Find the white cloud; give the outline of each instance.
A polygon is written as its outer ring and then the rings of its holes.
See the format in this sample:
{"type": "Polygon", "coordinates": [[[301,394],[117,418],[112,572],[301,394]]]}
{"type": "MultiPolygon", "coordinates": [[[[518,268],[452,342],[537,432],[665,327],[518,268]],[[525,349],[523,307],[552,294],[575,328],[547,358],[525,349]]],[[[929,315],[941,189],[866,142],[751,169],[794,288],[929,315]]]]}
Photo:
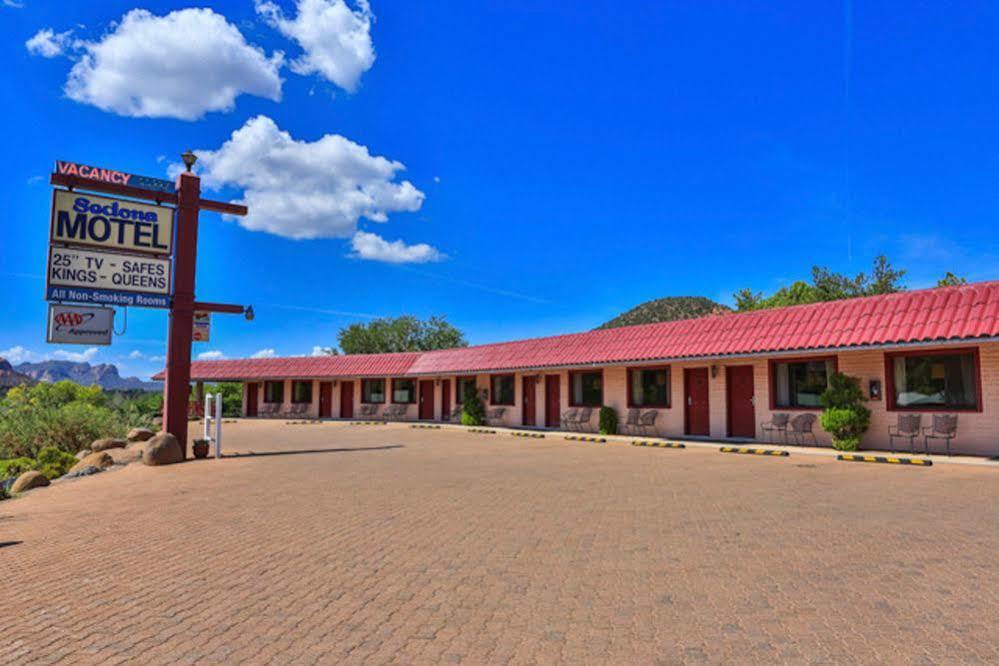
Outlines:
{"type": "Polygon", "coordinates": [[[209,351],[202,352],[197,355],[197,360],[220,360],[226,358],[223,352],[219,350],[211,350],[209,351]]]}
{"type": "Polygon", "coordinates": [[[64,350],[57,350],[51,353],[51,358],[58,360],[65,360],[75,362],[90,362],[98,353],[98,347],[91,347],[81,352],[72,352],[64,350]]]}
{"type": "Polygon", "coordinates": [[[254,353],[250,358],[259,359],[269,358],[273,358],[277,355],[275,349],[271,348],[264,348],[266,349],[261,349],[254,353]]]}
{"type": "Polygon", "coordinates": [[[161,355],[157,356],[150,356],[148,360],[152,362],[164,362],[166,361],[166,357],[161,355]]]}
{"type": "Polygon", "coordinates": [[[55,33],[53,29],[46,28],[38,31],[35,35],[24,43],[29,53],[47,58],[53,58],[64,53],[67,48],[71,45],[71,38],[72,30],[67,31],[60,33],[55,33]]]}
{"type": "Polygon", "coordinates": [[[13,8],[20,9],[25,7],[25,3],[19,0],[3,0],[3,4],[8,7],[13,8]]]}
{"type": "MultiPolygon", "coordinates": [[[[248,43],[238,29],[223,16],[208,9],[182,9],[160,17],[142,9],[132,9],[97,42],[74,41],[73,46],[80,52],[66,83],[65,92],[71,99],[125,116],[142,117],[166,117],[195,120],[212,111],[230,111],[240,94],[250,94],[280,102],[282,81],[279,73],[283,60],[281,51],[268,57],[262,49],[248,43]]],[[[47,42],[43,36],[37,47],[41,55],[51,57],[52,39],[60,35],[52,35],[47,42]]]]}
{"type": "MultiPolygon", "coordinates": [[[[242,200],[249,208],[249,215],[235,219],[243,227],[295,239],[351,237],[361,216],[376,222],[387,222],[389,213],[419,210],[426,196],[409,181],[394,182],[396,175],[405,168],[402,163],[371,154],[367,148],[336,134],[327,134],[313,142],[296,140],[267,116],[257,116],[249,120],[217,150],[198,150],[200,172],[207,188],[240,187],[244,193],[242,200]]],[[[170,173],[175,174],[184,167],[174,163],[170,173]]]]}
{"type": "Polygon", "coordinates": [[[325,347],[317,345],[312,348],[311,356],[315,357],[320,356],[326,356],[328,347],[325,347]]]}
{"type": "Polygon", "coordinates": [[[353,255],[359,258],[390,263],[423,263],[439,261],[447,257],[435,248],[425,243],[409,245],[400,240],[387,241],[379,235],[362,231],[358,231],[352,238],[353,255]]]}
{"type": "Polygon", "coordinates": [[[370,33],[374,18],[367,0],[358,0],[354,10],[343,0],[297,0],[297,15],[294,19],[286,18],[280,7],[272,1],[257,0],[256,11],[266,19],[268,23],[286,37],[297,42],[303,50],[303,54],[290,63],[293,72],[303,75],[317,73],[346,91],[355,91],[362,74],[371,68],[376,58],[370,33]]]}
{"type": "Polygon", "coordinates": [[[41,356],[21,346],[15,346],[5,350],[0,350],[0,357],[15,365],[26,362],[33,362],[39,360],[41,356]]]}
{"type": "Polygon", "coordinates": [[[145,358],[145,355],[141,351],[137,350],[133,350],[128,356],[127,358],[133,360],[140,360],[145,358]]]}

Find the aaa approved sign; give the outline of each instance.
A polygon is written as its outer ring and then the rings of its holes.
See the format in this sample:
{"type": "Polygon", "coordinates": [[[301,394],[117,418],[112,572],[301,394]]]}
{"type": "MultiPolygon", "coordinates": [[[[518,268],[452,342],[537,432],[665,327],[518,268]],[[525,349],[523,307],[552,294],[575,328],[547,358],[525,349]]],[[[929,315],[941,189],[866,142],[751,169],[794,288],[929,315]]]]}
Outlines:
{"type": "Polygon", "coordinates": [[[50,304],[48,325],[47,342],[65,344],[110,345],[113,330],[114,310],[109,308],[54,304],[50,304]]]}
{"type": "Polygon", "coordinates": [[[50,250],[47,277],[47,300],[67,300],[83,303],[131,305],[149,307],[168,307],[171,278],[171,261],[166,259],[52,246],[50,250]]]}

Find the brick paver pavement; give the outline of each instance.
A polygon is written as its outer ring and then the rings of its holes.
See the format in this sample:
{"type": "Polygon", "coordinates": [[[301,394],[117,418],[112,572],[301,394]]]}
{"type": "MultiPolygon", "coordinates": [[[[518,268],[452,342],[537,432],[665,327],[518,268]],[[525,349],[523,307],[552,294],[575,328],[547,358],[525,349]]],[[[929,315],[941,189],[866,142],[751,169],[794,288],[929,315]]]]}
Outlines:
{"type": "Polygon", "coordinates": [[[164,468],[135,466],[42,489],[0,505],[0,543],[0,567],[0,663],[71,662],[485,663],[916,662],[999,662],[999,500],[999,478],[994,470],[939,465],[930,469],[844,463],[819,457],[757,458],[698,449],[663,450],[383,426],[242,424],[227,426],[227,447],[280,454],[191,462],[164,468]]]}

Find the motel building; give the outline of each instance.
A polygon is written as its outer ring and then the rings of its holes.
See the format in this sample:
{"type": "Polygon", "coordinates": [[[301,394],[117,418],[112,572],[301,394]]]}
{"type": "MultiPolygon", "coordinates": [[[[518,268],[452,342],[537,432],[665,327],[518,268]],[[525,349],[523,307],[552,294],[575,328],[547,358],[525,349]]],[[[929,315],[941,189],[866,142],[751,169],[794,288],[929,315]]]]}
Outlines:
{"type": "MultiPolygon", "coordinates": [[[[492,426],[596,430],[600,406],[615,407],[621,424],[641,422],[623,431],[650,436],[737,441],[771,441],[831,446],[830,436],[821,430],[819,399],[830,374],[838,370],[859,380],[873,415],[861,448],[889,450],[889,432],[901,424],[921,429],[914,442],[918,453],[923,451],[923,430],[937,425],[953,429],[952,453],[999,456],[999,281],[767,310],[417,353],[201,361],[193,363],[192,381],[236,381],[244,383],[243,415],[252,418],[380,419],[455,422],[464,391],[472,385],[480,392],[492,426]],[[584,417],[585,422],[563,424],[565,417],[584,417]]],[[[945,452],[946,440],[931,439],[930,452],[945,452]]],[[[910,439],[894,439],[896,450],[910,451],[910,439]]]]}

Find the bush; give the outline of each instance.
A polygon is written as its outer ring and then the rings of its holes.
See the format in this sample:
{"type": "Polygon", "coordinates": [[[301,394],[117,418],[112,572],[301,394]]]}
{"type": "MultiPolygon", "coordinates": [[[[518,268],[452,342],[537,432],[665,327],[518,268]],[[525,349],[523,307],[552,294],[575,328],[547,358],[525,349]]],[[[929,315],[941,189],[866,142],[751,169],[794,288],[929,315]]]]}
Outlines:
{"type": "Polygon", "coordinates": [[[210,393],[214,395],[221,392],[223,398],[223,417],[231,418],[240,417],[242,414],[243,384],[238,382],[223,382],[215,384],[209,384],[205,386],[205,394],[210,393]]]}
{"type": "Polygon", "coordinates": [[[36,460],[26,457],[18,457],[12,459],[0,460],[0,481],[9,478],[18,476],[26,471],[35,469],[36,460]]]}
{"type": "Polygon", "coordinates": [[[78,462],[74,455],[64,452],[53,446],[49,446],[41,449],[37,457],[35,469],[41,472],[50,480],[61,477],[69,471],[71,467],[78,462]]]}
{"type": "Polygon", "coordinates": [[[819,398],[824,409],[820,421],[822,428],[831,434],[834,447],[839,450],[854,451],[858,448],[863,435],[870,426],[871,411],[864,406],[865,400],[858,379],[839,373],[834,373],[829,379],[829,386],[819,398]]]}
{"type": "Polygon", "coordinates": [[[603,435],[613,435],[617,434],[618,428],[618,416],[615,409],[607,406],[602,406],[599,412],[599,433],[603,435]]]}
{"type": "Polygon", "coordinates": [[[471,426],[482,426],[485,422],[485,408],[475,387],[466,387],[463,397],[463,409],[461,415],[461,421],[462,425],[471,426]]]}

